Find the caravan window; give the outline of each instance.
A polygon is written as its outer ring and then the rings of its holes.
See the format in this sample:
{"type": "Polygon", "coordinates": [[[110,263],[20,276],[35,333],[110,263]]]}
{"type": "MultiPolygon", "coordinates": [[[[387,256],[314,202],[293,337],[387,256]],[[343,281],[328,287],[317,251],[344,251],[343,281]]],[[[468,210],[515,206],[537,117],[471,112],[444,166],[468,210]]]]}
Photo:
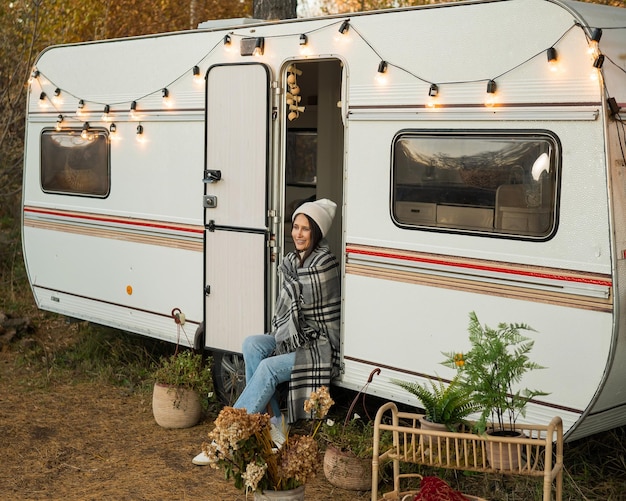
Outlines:
{"type": "Polygon", "coordinates": [[[109,193],[110,186],[109,163],[109,144],[106,130],[89,130],[87,134],[81,135],[82,130],[75,129],[62,131],[50,130],[43,130],[41,138],[41,184],[44,192],[70,194],[98,197],[106,197],[109,193]]]}
{"type": "Polygon", "coordinates": [[[393,143],[392,216],[398,226],[456,230],[493,235],[519,236],[532,239],[545,239],[551,235],[556,225],[556,192],[559,151],[557,138],[548,133],[492,132],[436,133],[404,132],[397,135],[393,143]]]}

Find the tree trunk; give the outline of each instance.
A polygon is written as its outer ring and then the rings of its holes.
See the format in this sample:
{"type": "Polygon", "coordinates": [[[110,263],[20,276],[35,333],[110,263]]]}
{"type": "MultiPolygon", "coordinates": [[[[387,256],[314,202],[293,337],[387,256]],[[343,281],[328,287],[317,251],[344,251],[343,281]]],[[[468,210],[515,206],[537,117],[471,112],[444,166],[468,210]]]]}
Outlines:
{"type": "Polygon", "coordinates": [[[272,20],[279,19],[290,19],[296,17],[297,0],[253,0],[253,18],[258,19],[272,20]]]}

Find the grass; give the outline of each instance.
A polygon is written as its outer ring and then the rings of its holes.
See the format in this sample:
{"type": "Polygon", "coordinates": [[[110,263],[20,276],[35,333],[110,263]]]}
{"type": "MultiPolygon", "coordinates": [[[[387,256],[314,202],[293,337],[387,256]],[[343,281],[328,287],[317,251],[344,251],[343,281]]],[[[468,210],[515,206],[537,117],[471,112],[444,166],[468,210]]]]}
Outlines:
{"type": "MultiPolygon", "coordinates": [[[[50,343],[46,341],[46,335],[39,335],[40,341],[27,342],[23,339],[13,345],[20,351],[20,364],[30,367],[30,374],[39,374],[39,386],[59,382],[86,381],[118,385],[130,391],[150,392],[152,380],[150,376],[153,364],[164,354],[171,354],[171,344],[84,322],[69,323],[54,314],[42,313],[39,322],[39,329],[49,328],[58,335],[59,329],[65,329],[68,334],[65,342],[50,343]]],[[[621,427],[565,445],[564,500],[589,501],[616,501],[626,499],[626,427],[621,427]]],[[[413,467],[412,470],[424,475],[435,475],[441,477],[456,489],[494,501],[529,501],[541,498],[542,488],[541,479],[512,476],[490,475],[413,467]]],[[[354,395],[346,390],[339,390],[332,395],[338,401],[336,411],[345,417],[345,409],[354,395]]],[[[372,417],[381,401],[368,396],[369,413],[372,417]]],[[[412,469],[404,465],[406,471],[412,469]]]]}
{"type": "MultiPolygon", "coordinates": [[[[27,282],[21,255],[21,247],[9,240],[9,245],[3,247],[0,253],[0,311],[13,316],[27,316],[32,322],[32,331],[12,341],[9,349],[19,351],[19,364],[25,372],[24,384],[40,387],[57,383],[90,382],[113,384],[132,391],[150,392],[152,385],[151,374],[153,365],[161,355],[170,355],[173,349],[172,344],[84,322],[71,323],[60,316],[36,310],[27,282]]],[[[565,444],[564,500],[589,501],[618,501],[626,499],[626,425],[570,443],[565,444]]],[[[523,477],[465,473],[448,470],[432,470],[413,468],[422,475],[436,474],[459,490],[494,501],[529,501],[541,499],[542,487],[541,480],[523,477]]],[[[354,394],[345,390],[337,389],[333,396],[337,402],[336,412],[343,416],[354,394]]],[[[371,417],[375,415],[377,407],[382,402],[372,397],[368,397],[371,417]]],[[[220,408],[213,408],[216,415],[220,408]]]]}

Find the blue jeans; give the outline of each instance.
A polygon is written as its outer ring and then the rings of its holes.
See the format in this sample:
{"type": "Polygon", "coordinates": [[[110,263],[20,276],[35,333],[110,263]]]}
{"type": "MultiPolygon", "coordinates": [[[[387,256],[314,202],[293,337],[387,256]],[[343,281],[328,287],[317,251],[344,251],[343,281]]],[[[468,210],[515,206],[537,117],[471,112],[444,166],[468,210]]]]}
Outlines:
{"type": "Polygon", "coordinates": [[[289,381],[295,361],[295,352],[287,354],[270,356],[276,347],[275,338],[271,335],[254,335],[246,338],[243,343],[242,350],[245,364],[246,378],[246,386],[233,407],[246,409],[248,413],[266,413],[268,404],[271,405],[272,413],[276,416],[282,415],[276,394],[277,386],[281,383],[289,381]]]}

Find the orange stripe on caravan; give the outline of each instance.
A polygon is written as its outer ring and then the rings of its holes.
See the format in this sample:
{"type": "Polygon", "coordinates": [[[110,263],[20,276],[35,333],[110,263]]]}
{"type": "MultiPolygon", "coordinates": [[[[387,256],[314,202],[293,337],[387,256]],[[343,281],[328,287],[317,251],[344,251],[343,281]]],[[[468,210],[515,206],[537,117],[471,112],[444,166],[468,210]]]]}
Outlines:
{"type": "Polygon", "coordinates": [[[203,243],[201,237],[203,233],[203,227],[188,225],[179,225],[155,221],[126,218],[57,210],[49,210],[27,207],[24,211],[24,225],[28,227],[101,238],[113,239],[145,244],[203,252],[203,243]]]}
{"type": "Polygon", "coordinates": [[[585,274],[560,270],[556,272],[550,272],[543,268],[522,267],[513,265],[495,265],[485,261],[469,261],[440,257],[430,254],[426,254],[381,250],[374,248],[347,246],[346,250],[348,254],[364,255],[431,264],[460,268],[538,278],[596,285],[607,287],[612,287],[612,280],[605,278],[601,275],[585,274]]]}
{"type": "Polygon", "coordinates": [[[558,270],[514,264],[456,258],[408,251],[349,245],[345,248],[347,252],[346,273],[348,274],[460,291],[504,297],[521,300],[611,313],[613,309],[613,300],[612,281],[606,275],[588,274],[566,270],[558,270]],[[384,265],[392,264],[401,261],[438,266],[440,273],[433,273],[432,269],[425,272],[419,265],[409,268],[390,268],[384,265]],[[358,255],[382,259],[382,264],[373,260],[357,260],[358,255]],[[480,279],[491,273],[497,273],[492,280],[487,281],[480,279]],[[480,271],[480,276],[462,272],[469,269],[480,271]],[[569,290],[560,284],[570,285],[569,290]],[[587,287],[575,286],[582,283],[587,287]]]}
{"type": "Polygon", "coordinates": [[[82,221],[88,221],[110,223],[160,229],[179,231],[191,233],[202,234],[204,230],[201,226],[185,225],[179,225],[151,220],[131,218],[126,218],[89,213],[57,210],[45,209],[26,206],[24,209],[24,214],[38,214],[46,216],[55,216],[69,220],[82,221]]]}

